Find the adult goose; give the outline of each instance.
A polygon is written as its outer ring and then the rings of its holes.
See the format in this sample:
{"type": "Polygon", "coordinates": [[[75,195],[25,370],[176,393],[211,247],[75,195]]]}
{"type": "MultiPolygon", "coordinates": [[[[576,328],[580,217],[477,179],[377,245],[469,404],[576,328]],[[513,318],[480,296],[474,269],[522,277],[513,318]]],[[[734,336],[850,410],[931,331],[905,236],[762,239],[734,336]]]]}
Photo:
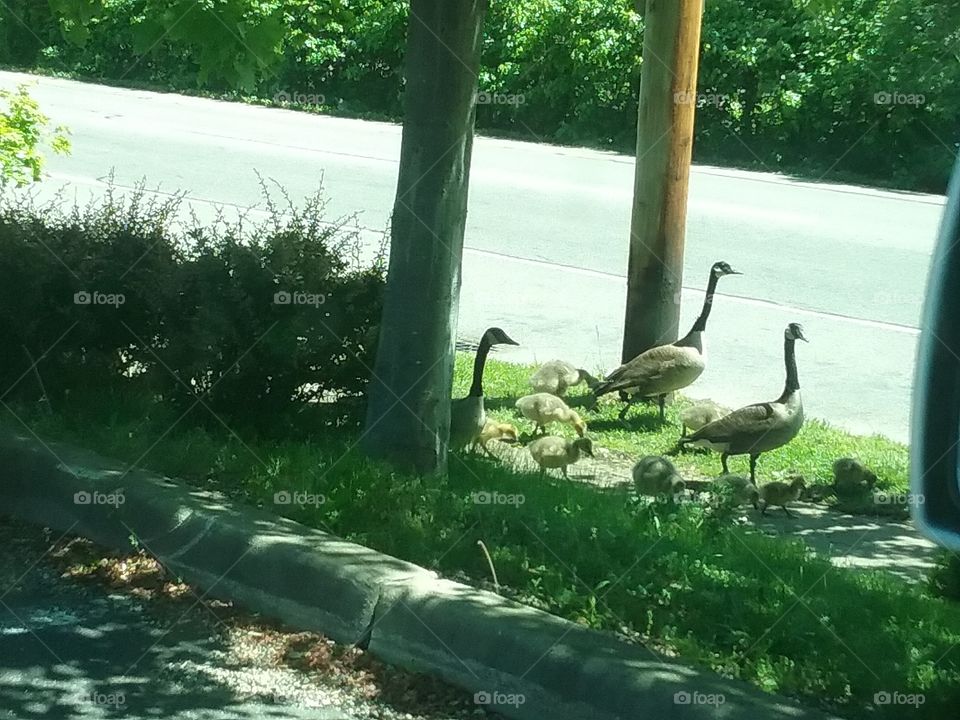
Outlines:
{"type": "Polygon", "coordinates": [[[461,449],[479,439],[486,421],[482,381],[486,360],[492,346],[499,344],[519,345],[500,328],[492,327],[485,331],[481,338],[475,357],[472,384],[467,397],[451,401],[449,445],[450,449],[461,449]]]}
{"type": "Polygon", "coordinates": [[[691,385],[702,373],[705,366],[705,355],[702,335],[706,327],[718,281],[722,276],[740,274],[727,263],[719,260],[711,269],[702,311],[687,334],[676,342],[651,348],[611,372],[593,391],[595,398],[619,390],[632,395],[618,416],[623,420],[632,404],[643,398],[657,396],[659,405],[660,421],[665,420],[665,398],[667,394],[691,385]]]}
{"type": "Polygon", "coordinates": [[[723,472],[729,474],[727,460],[729,456],[746,454],[750,455],[750,482],[755,483],[756,462],[761,453],[781,447],[793,439],[801,428],[804,419],[795,354],[795,341],[801,340],[806,342],[801,324],[789,323],[784,332],[784,354],[786,370],[786,380],[784,389],[780,397],[773,401],[753,404],[738,409],[680,440],[680,444],[707,448],[721,452],[721,461],[723,472]]]}

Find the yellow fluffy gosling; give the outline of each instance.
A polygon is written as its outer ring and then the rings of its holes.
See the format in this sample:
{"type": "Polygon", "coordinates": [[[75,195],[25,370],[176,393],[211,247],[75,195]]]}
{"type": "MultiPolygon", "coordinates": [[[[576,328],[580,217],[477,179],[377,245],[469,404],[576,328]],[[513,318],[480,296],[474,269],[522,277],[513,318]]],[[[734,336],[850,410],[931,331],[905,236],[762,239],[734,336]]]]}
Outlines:
{"type": "Polygon", "coordinates": [[[544,392],[559,396],[563,396],[569,388],[585,382],[591,390],[600,382],[584,369],[577,368],[571,364],[561,360],[551,360],[540,366],[530,379],[529,383],[536,392],[544,392]]]}
{"type": "Polygon", "coordinates": [[[686,436],[687,431],[695,432],[708,424],[717,420],[729,414],[731,410],[720,405],[710,400],[705,400],[687,408],[680,412],[680,418],[682,425],[682,436],[686,436]]]}
{"type": "Polygon", "coordinates": [[[577,413],[566,405],[564,401],[558,397],[548,393],[536,393],[522,397],[516,401],[515,406],[524,417],[536,423],[535,431],[545,432],[546,425],[556,422],[565,423],[572,425],[580,437],[584,437],[586,430],[586,425],[577,413]]]}
{"type": "Polygon", "coordinates": [[[516,427],[509,423],[503,423],[488,417],[479,436],[473,445],[474,449],[480,448],[487,456],[493,457],[493,456],[486,444],[492,441],[498,441],[506,443],[516,443],[518,440],[518,433],[516,427]]]}
{"type": "Polygon", "coordinates": [[[568,478],[567,466],[578,461],[583,454],[593,458],[593,447],[590,438],[583,437],[572,439],[567,439],[554,436],[545,436],[535,441],[528,446],[529,452],[541,470],[541,478],[545,477],[547,468],[561,468],[564,478],[568,478]]]}

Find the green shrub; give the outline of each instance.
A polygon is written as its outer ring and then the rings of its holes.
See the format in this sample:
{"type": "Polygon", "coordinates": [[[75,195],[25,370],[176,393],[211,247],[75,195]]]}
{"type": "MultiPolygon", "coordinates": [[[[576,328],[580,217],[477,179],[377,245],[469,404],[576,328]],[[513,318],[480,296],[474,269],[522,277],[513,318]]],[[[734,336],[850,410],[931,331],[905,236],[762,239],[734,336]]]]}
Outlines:
{"type": "Polygon", "coordinates": [[[212,411],[268,428],[276,425],[285,413],[310,399],[323,398],[339,422],[359,419],[358,404],[372,363],[383,281],[382,247],[373,259],[361,260],[363,249],[357,230],[324,221],[325,204],[320,195],[309,198],[304,207],[279,207],[268,201],[269,218],[255,227],[222,219],[204,227],[196,222],[178,230],[179,198],[157,202],[140,191],[125,199],[111,193],[102,201],[64,211],[55,206],[38,207],[21,196],[6,197],[0,204],[0,275],[8,280],[0,286],[0,382],[15,395],[36,397],[41,387],[30,367],[33,357],[48,396],[55,402],[81,387],[113,388],[136,382],[185,411],[201,402],[212,411]]]}
{"type": "Polygon", "coordinates": [[[948,551],[942,551],[937,558],[937,563],[929,575],[929,584],[931,591],[940,596],[956,601],[960,601],[960,558],[955,553],[948,551]]]}

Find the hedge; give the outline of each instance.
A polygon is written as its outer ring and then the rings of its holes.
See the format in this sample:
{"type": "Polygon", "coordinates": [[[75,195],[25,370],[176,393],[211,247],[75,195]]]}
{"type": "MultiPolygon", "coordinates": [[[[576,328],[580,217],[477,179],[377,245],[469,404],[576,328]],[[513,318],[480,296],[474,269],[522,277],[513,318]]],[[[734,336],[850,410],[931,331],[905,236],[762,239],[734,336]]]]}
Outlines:
{"type": "Polygon", "coordinates": [[[270,217],[259,225],[220,218],[212,223],[182,222],[179,197],[159,202],[138,191],[127,197],[111,194],[84,207],[35,204],[30,195],[8,194],[0,198],[0,375],[5,400],[45,400],[55,406],[79,388],[96,388],[105,394],[133,386],[186,411],[195,410],[207,420],[222,415],[271,430],[308,404],[325,406],[329,422],[358,424],[362,416],[362,395],[374,357],[384,278],[383,247],[371,259],[356,230],[343,221],[325,222],[322,196],[310,197],[302,207],[268,205],[270,217]]]}

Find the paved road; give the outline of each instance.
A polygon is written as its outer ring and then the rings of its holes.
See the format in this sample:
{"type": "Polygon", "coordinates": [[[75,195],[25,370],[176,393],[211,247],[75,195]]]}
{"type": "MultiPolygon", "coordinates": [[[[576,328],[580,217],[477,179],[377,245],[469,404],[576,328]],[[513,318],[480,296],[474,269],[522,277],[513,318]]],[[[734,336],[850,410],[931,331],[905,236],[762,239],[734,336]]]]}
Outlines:
{"type": "Polygon", "coordinates": [[[470,702],[468,694],[428,682],[416,689],[402,672],[387,666],[374,673],[370,664],[352,663],[344,655],[337,659],[327,645],[296,644],[305,637],[222,607],[219,614],[197,601],[203,594],[189,589],[178,602],[162,595],[140,592],[152,587],[133,578],[112,588],[104,579],[82,581],[62,575],[64,567],[96,567],[102,557],[136,577],[137,571],[91,543],[65,550],[70,539],[0,516],[0,720],[100,720],[108,717],[129,720],[441,720],[489,717],[470,702]],[[294,664],[277,660],[276,654],[286,641],[294,644],[284,646],[317,652],[317,662],[294,664]],[[403,698],[389,683],[405,689],[403,698]]]}
{"type": "MultiPolygon", "coordinates": [[[[695,167],[692,176],[684,277],[683,325],[697,315],[710,263],[724,258],[746,275],[725,280],[709,327],[709,369],[689,394],[733,405],[778,396],[782,384],[781,331],[788,320],[803,321],[812,342],[800,350],[800,374],[808,412],[856,431],[906,439],[917,325],[927,267],[943,203],[943,197],[800,182],[774,175],[695,167]]],[[[466,337],[478,335],[487,324],[501,324],[524,345],[507,356],[527,360],[562,356],[595,369],[619,364],[633,160],[624,155],[480,137],[476,143],[467,229],[460,331],[466,337]]],[[[370,229],[384,228],[393,202],[400,140],[399,126],[48,79],[36,79],[34,94],[54,121],[71,127],[75,152],[68,158],[52,158],[47,192],[64,184],[80,194],[103,192],[102,180],[113,168],[118,183],[128,187],[141,178],[164,191],[185,190],[192,201],[253,205],[260,199],[255,170],[282,183],[296,197],[312,192],[322,174],[334,215],[360,212],[360,222],[370,229]]],[[[9,86],[25,77],[0,72],[0,86],[9,86]]]]}
{"type": "MultiPolygon", "coordinates": [[[[116,717],[132,720],[167,718],[174,720],[348,720],[355,717],[334,705],[320,708],[264,701],[264,697],[282,686],[268,673],[242,669],[227,660],[227,646],[198,607],[179,618],[161,619],[147,612],[143,604],[127,595],[106,593],[103,588],[60,579],[39,553],[20,545],[13,552],[6,541],[0,552],[0,719],[27,720],[34,718],[94,719],[116,717]],[[247,693],[238,691],[237,681],[245,681],[247,693]]],[[[0,518],[0,535],[9,541],[14,537],[0,518]]]]}

